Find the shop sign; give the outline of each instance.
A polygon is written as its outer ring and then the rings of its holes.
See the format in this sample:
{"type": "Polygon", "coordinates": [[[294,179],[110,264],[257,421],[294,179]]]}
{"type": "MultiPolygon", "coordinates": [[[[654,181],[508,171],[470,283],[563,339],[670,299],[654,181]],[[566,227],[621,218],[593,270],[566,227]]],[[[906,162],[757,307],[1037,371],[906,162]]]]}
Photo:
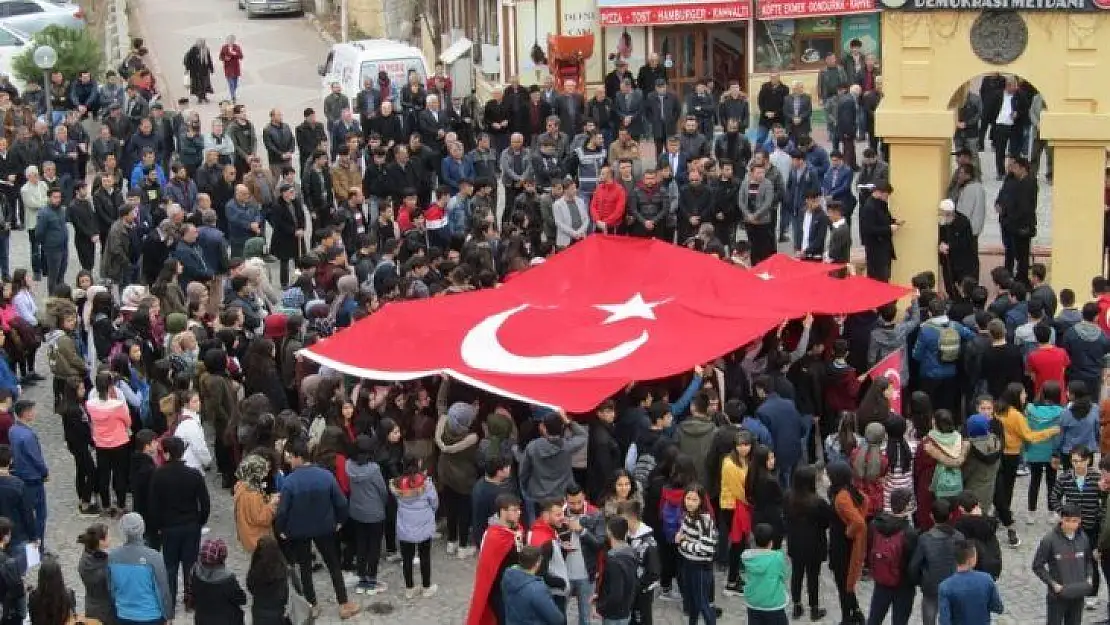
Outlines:
{"type": "Polygon", "coordinates": [[[655,2],[640,0],[598,0],[597,5],[601,25],[609,27],[618,26],[650,26],[722,22],[751,19],[751,7],[750,0],[671,0],[667,2],[655,2]]]}
{"type": "Polygon", "coordinates": [[[847,16],[840,20],[841,49],[847,51],[850,47],[850,43],[854,40],[859,40],[862,44],[862,53],[867,54],[872,54],[879,56],[882,48],[879,44],[880,34],[879,14],[847,16]]]}
{"type": "MultiPolygon", "coordinates": [[[[758,0],[757,19],[783,19],[806,18],[876,12],[879,8],[874,0],[758,0]]],[[[906,0],[910,2],[919,0],[906,0]]]]}
{"type": "Polygon", "coordinates": [[[1078,12],[1110,9],[1110,0],[880,0],[885,8],[913,11],[996,11],[1000,10],[1078,12]]]}

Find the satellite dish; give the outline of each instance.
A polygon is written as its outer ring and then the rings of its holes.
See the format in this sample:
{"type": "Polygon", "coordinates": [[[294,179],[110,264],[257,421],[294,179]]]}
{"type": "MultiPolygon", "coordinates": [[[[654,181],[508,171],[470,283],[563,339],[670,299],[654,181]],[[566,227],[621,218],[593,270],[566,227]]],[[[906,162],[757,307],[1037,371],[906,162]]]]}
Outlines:
{"type": "Polygon", "coordinates": [[[36,48],[33,53],[33,61],[38,68],[45,70],[51,69],[57,64],[58,56],[54,48],[48,45],[43,45],[36,48]]]}

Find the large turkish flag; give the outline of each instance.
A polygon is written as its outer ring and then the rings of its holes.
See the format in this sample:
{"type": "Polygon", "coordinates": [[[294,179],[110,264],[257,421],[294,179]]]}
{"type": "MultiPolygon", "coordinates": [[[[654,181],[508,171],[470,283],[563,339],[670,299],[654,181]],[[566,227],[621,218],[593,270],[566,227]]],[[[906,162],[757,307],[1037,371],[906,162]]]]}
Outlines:
{"type": "MultiPolygon", "coordinates": [[[[806,314],[814,299],[829,296],[823,287],[818,295],[802,297],[806,280],[766,280],[711,257],[657,241],[595,235],[516,278],[500,288],[388,305],[379,312],[305,351],[306,356],[350,375],[379,380],[400,380],[443,374],[505,396],[585,413],[631,381],[662,378],[684,372],[756,339],[786,319],[806,314]]],[[[905,291],[891,286],[894,295],[882,302],[866,302],[865,309],[896,298],[905,291]]],[[[877,296],[869,291],[861,300],[877,296]]]]}

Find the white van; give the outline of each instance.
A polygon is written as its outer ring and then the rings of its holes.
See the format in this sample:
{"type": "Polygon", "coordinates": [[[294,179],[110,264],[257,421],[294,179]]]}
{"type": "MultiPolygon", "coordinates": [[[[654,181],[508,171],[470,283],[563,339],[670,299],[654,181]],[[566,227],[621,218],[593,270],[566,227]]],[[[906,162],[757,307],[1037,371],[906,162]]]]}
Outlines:
{"type": "Polygon", "coordinates": [[[318,72],[322,79],[322,98],[331,93],[331,83],[338,82],[342,87],[343,93],[353,100],[362,89],[364,79],[371,78],[376,84],[379,70],[389,74],[394,97],[407,82],[407,75],[410,70],[415,70],[423,84],[429,74],[427,64],[420,49],[409,45],[386,39],[368,39],[332,45],[324,64],[318,67],[318,72]]]}

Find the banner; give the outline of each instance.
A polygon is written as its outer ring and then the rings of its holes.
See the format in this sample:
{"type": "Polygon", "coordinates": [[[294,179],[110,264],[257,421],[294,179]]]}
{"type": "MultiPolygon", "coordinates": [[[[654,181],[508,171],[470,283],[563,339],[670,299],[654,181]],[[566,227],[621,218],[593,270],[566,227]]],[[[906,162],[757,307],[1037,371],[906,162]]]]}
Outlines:
{"type": "Polygon", "coordinates": [[[1074,12],[1079,11],[1093,11],[1110,9],[1110,0],[881,0],[885,8],[913,11],[1046,11],[1074,12]]]}
{"type": "Polygon", "coordinates": [[[642,0],[598,0],[597,4],[599,19],[602,26],[650,26],[733,21],[751,19],[751,7],[750,0],[672,0],[668,2],[654,2],[642,0]]]}
{"type": "Polygon", "coordinates": [[[877,363],[867,374],[870,379],[885,378],[889,381],[891,387],[890,410],[897,414],[902,414],[901,404],[902,388],[904,382],[901,378],[901,373],[904,355],[904,349],[898,349],[888,355],[877,363]]]}
{"type": "Polygon", "coordinates": [[[876,12],[879,8],[874,0],[758,0],[757,19],[782,19],[805,18],[876,12]]]}

